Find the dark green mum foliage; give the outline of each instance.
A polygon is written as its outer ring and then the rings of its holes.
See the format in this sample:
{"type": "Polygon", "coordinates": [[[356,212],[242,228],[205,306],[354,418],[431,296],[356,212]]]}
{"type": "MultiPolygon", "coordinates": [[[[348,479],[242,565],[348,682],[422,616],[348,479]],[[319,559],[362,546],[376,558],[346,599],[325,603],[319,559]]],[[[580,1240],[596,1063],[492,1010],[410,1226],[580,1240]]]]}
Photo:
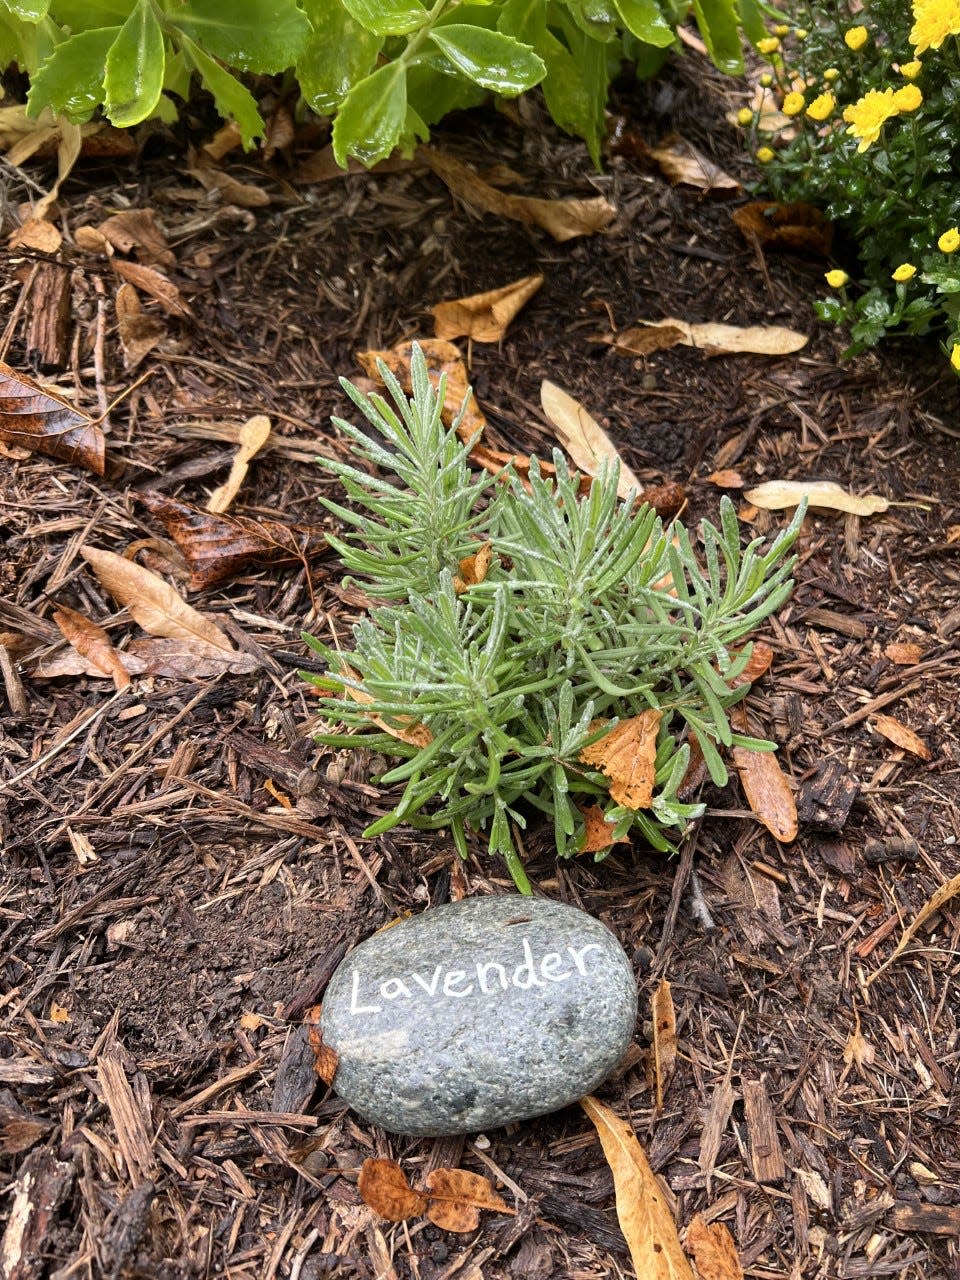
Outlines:
{"type": "Polygon", "coordinates": [[[363,394],[345,380],[342,386],[377,435],[335,418],[363,466],[322,461],[343,483],[350,505],[324,503],[342,522],[343,533],[329,542],[372,601],[367,617],[354,628],[352,653],[341,653],[308,636],[308,644],[328,662],[329,675],[306,677],[329,695],[320,702],[323,715],[344,729],[319,734],[318,741],[337,747],[369,747],[401,759],[380,781],[405,787],[394,809],[366,831],[373,836],[403,821],[422,828],[448,828],[465,857],[468,831],[486,831],[490,852],[504,855],[518,887],[528,891],[515,836],[538,812],[552,820],[559,854],[572,856],[584,845],[583,805],[599,805],[617,838],[634,831],[662,852],[702,809],[677,798],[690,759],[689,732],[694,731],[714,782],[727,781],[721,750],[732,744],[771,747],[733,732],[726,711],[749,687],[730,688],[750,660],[750,644],[736,653],[731,649],[787,598],[800,515],[766,548],[757,540],[742,550],[734,507],[724,498],[719,526],[701,524],[702,564],[686,529],[676,523],[666,531],[652,509],[618,497],[618,470],[611,466],[594,479],[585,496],[561,454],[554,453],[555,481],[532,464],[528,488],[513,474],[503,483],[475,476],[468,465],[469,447],[441,422],[444,386],[434,389],[420,348],[414,348],[409,399],[384,365],[379,370],[391,397],[363,394]],[[621,722],[648,713],[655,740],[649,804],[629,807],[612,796],[609,777],[582,759],[583,752],[621,722]],[[485,545],[492,551],[487,575],[470,586],[460,579],[461,562],[485,545]]]}

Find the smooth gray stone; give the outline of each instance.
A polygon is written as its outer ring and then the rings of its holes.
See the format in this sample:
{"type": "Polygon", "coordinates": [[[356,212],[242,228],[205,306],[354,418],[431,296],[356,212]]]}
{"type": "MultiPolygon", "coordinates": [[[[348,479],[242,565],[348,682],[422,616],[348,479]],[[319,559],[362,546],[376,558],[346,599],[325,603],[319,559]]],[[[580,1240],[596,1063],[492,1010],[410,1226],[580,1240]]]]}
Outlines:
{"type": "Polygon", "coordinates": [[[511,895],[474,898],[432,909],[370,937],[346,956],[329,983],[321,1013],[322,1040],[340,1055],[333,1088],[365,1118],[395,1133],[435,1136],[474,1132],[558,1110],[594,1089],[620,1061],[634,1034],[638,994],[632,968],[617,938],[600,922],[576,908],[551,901],[511,895]]]}

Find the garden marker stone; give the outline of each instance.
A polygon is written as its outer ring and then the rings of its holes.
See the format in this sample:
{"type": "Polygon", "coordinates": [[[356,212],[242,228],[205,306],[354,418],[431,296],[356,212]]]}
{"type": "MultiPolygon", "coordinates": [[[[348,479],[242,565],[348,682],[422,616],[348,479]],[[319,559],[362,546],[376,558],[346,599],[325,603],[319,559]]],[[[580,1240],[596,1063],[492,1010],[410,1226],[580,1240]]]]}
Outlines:
{"type": "Polygon", "coordinates": [[[372,936],[346,956],[328,986],[321,1014],[322,1041],[340,1055],[333,1087],[365,1118],[395,1133],[435,1136],[474,1132],[557,1110],[596,1088],[618,1063],[634,1035],[638,994],[630,963],[615,935],[595,918],[569,905],[516,895],[474,898],[435,908],[372,936]]]}

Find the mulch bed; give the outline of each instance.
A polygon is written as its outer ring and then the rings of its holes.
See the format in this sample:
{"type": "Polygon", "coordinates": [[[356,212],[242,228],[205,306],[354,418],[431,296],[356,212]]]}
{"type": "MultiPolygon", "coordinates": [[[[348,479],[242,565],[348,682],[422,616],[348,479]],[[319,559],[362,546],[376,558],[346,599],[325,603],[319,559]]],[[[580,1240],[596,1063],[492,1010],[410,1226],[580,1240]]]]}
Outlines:
{"type": "MultiPolygon", "coordinates": [[[[148,490],[201,504],[230,467],[237,423],[264,412],[275,429],[232,510],[247,516],[321,525],[317,494],[336,490],[310,459],[344,449],[328,418],[349,408],[336,379],[357,374],[355,351],[431,334],[429,306],[542,270],[546,282],[499,346],[471,348],[472,380],[498,446],[543,454],[555,443],[539,407],[539,381],[549,376],[591,409],[644,482],[684,485],[690,522],[718,511],[711,471],[736,466],[746,480],[818,476],[896,500],[885,515],[807,517],[793,599],[763,630],[776,660],[749,703],[796,785],[803,824],[796,843],[778,846],[729,784],[675,862],[623,845],[604,861],[556,862],[547,831],[531,834],[529,872],[538,892],[583,906],[615,929],[636,965],[643,1008],[660,977],[671,981],[678,1013],[681,1063],[658,1115],[643,1064],[651,1027],[600,1097],[632,1122],[684,1225],[699,1211],[730,1226],[748,1277],[956,1277],[960,1272],[960,1173],[956,1097],[960,913],[949,903],[872,985],[867,982],[935,889],[960,871],[955,713],[960,584],[950,526],[959,523],[958,384],[936,352],[909,343],[843,362],[841,337],[816,325],[809,304],[820,288],[823,262],[757,254],[730,222],[731,204],[676,186],[634,157],[618,156],[598,175],[581,147],[536,115],[519,120],[479,113],[442,130],[437,143],[478,167],[504,162],[528,176],[530,195],[607,195],[619,212],[610,232],[557,245],[542,232],[470,213],[424,168],[294,187],[280,166],[236,159],[232,172],[270,193],[271,204],[251,211],[184,196],[184,149],[161,134],[132,162],[83,162],[60,196],[64,227],[94,224],[121,207],[153,207],[176,257],[169,271],[192,311],[143,362],[152,376],[110,411],[106,479],[36,454],[0,459],[0,638],[14,656],[1,713],[0,1179],[27,1237],[7,1225],[6,1277],[168,1277],[551,1280],[631,1274],[607,1168],[591,1124],[577,1107],[477,1139],[400,1140],[368,1127],[323,1089],[304,1110],[277,1067],[344,950],[399,913],[512,886],[501,865],[478,857],[457,870],[448,839],[401,828],[367,843],[359,833],[390,806],[369,753],[346,757],[316,748],[301,629],[347,638],[357,608],[332,559],[249,571],[189,599],[259,661],[254,673],[142,678],[115,695],[104,678],[32,675],[36,658],[58,652],[51,610],[64,603],[103,624],[116,642],[139,632],[99,586],[77,551],[83,543],[118,551],[146,539],[139,558],[187,590],[162,529],[137,499],[148,490]],[[486,1218],[471,1237],[377,1220],[357,1195],[357,1169],[371,1155],[397,1158],[414,1183],[440,1164],[491,1174],[519,1214],[486,1218]],[[800,327],[812,340],[796,357],[712,357],[680,347],[639,360],[616,355],[597,334],[664,316],[800,327]],[[895,747],[870,727],[878,710],[915,729],[931,749],[928,763],[895,747]],[[916,666],[895,665],[883,652],[892,641],[920,645],[916,666]]],[[[2,290],[8,364],[29,370],[30,292],[45,273],[65,271],[70,295],[58,353],[38,371],[94,412],[129,387],[109,303],[117,284],[109,265],[65,241],[53,268],[41,254],[7,252],[2,290]]],[[[673,127],[734,170],[737,144],[722,115],[732,91],[690,60],[652,86],[625,93],[621,107],[648,138],[673,127]]],[[[6,175],[8,207],[28,196],[15,173],[6,175]]],[[[752,527],[764,533],[780,521],[760,512],[752,527]]]]}

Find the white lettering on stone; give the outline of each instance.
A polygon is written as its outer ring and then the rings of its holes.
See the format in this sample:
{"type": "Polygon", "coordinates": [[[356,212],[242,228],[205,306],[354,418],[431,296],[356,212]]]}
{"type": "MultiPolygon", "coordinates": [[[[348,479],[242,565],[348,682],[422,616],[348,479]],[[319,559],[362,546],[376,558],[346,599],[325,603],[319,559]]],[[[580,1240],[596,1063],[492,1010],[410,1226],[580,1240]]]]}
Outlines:
{"type": "Polygon", "coordinates": [[[382,1006],[378,1005],[370,1005],[362,1006],[357,1004],[357,1000],[359,989],[359,973],[355,970],[353,974],[353,980],[351,993],[350,1012],[353,1016],[363,1013],[377,1013],[382,1011],[382,1006]]]}
{"type": "MultiPolygon", "coordinates": [[[[466,998],[477,991],[488,997],[513,988],[525,990],[568,981],[577,974],[588,976],[588,956],[592,951],[602,952],[604,947],[594,942],[578,947],[568,945],[565,949],[569,962],[560,951],[548,951],[538,961],[526,935],[521,942],[523,960],[511,970],[507,965],[496,962],[477,962],[472,972],[462,969],[445,969],[442,963],[436,965],[428,977],[418,972],[388,978],[378,985],[378,993],[381,1001],[412,1000],[419,994],[417,987],[427,996],[454,999],[466,998]]],[[[378,1003],[363,1003],[360,988],[360,974],[357,970],[353,971],[349,1013],[355,1016],[381,1013],[384,1006],[378,1003]]]]}
{"type": "Polygon", "coordinates": [[[548,952],[540,962],[540,972],[546,980],[556,982],[563,981],[572,976],[572,970],[566,969],[562,972],[555,972],[557,965],[564,965],[563,957],[557,952],[548,952]]]}
{"type": "Polygon", "coordinates": [[[465,990],[455,990],[454,987],[460,984],[467,976],[465,970],[451,970],[446,974],[443,984],[443,995],[450,997],[461,997],[468,996],[473,990],[473,983],[469,984],[465,990]]]}

